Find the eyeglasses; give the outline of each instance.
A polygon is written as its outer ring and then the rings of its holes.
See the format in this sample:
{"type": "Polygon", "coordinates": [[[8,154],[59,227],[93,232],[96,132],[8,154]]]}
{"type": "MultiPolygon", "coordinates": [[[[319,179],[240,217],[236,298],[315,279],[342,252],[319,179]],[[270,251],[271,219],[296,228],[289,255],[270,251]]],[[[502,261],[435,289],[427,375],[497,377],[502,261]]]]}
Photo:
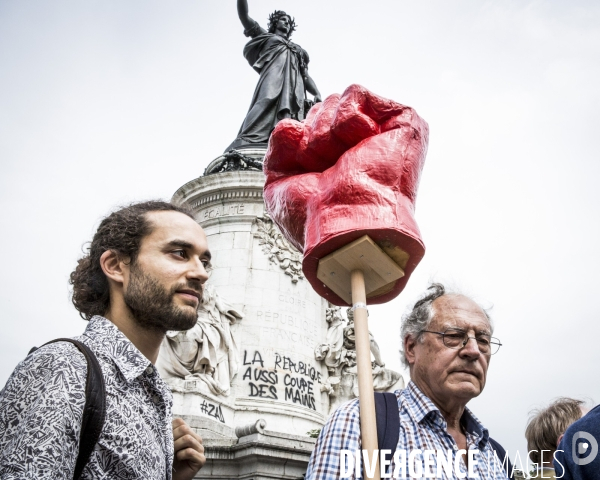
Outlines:
{"type": "Polygon", "coordinates": [[[454,328],[449,328],[443,332],[440,332],[424,330],[420,331],[423,333],[431,333],[441,335],[445,346],[452,349],[460,349],[465,347],[469,339],[475,339],[478,347],[481,354],[486,355],[492,355],[498,352],[499,349],[502,345],[498,339],[485,334],[479,334],[474,337],[470,337],[466,331],[454,328]]]}

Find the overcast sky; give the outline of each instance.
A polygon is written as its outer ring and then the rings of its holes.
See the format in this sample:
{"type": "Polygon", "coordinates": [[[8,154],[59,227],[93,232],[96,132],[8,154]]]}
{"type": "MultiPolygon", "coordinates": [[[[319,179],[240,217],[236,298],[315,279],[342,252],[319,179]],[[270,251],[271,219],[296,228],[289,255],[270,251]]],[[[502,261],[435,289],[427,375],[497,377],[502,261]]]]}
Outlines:
{"type": "MultiPolygon", "coordinates": [[[[371,309],[370,323],[388,366],[399,370],[399,317],[432,279],[448,281],[489,305],[503,346],[492,360],[484,393],[469,405],[513,457],[518,449],[526,457],[524,430],[529,410],[563,394],[600,402],[598,302],[600,179],[600,3],[589,1],[325,1],[250,1],[250,15],[265,26],[268,13],[277,8],[291,12],[299,26],[292,39],[310,53],[309,70],[324,97],[357,82],[379,94],[413,107],[430,125],[430,145],[417,201],[417,218],[428,250],[405,290],[395,301],[371,309]]],[[[241,56],[245,38],[233,0],[163,2],[127,0],[29,2],[0,0],[0,244],[3,255],[0,271],[0,387],[31,346],[62,336],[79,335],[85,326],[70,303],[68,277],[101,218],[118,204],[157,197],[167,199],[182,185],[196,176],[233,141],[248,107],[258,76],[241,56]]]]}

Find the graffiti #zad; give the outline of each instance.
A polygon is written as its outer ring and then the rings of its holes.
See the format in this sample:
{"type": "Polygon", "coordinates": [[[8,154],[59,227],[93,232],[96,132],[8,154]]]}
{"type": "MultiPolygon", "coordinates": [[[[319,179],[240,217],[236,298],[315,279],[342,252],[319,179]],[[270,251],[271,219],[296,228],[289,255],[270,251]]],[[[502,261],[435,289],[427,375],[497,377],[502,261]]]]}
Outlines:
{"type": "Polygon", "coordinates": [[[204,399],[200,405],[201,411],[203,414],[216,419],[222,423],[225,423],[225,420],[222,411],[221,405],[216,405],[209,402],[204,399]]]}

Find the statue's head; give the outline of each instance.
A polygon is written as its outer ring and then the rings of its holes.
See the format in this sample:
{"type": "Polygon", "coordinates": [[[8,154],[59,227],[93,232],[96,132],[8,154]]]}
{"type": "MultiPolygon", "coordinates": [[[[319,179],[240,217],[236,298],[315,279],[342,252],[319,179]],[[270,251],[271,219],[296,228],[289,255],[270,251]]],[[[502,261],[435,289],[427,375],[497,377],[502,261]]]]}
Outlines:
{"type": "Polygon", "coordinates": [[[291,36],[292,32],[296,30],[296,26],[294,18],[293,18],[284,11],[279,10],[275,10],[272,14],[269,15],[268,32],[279,35],[287,39],[291,36]]]}
{"type": "Polygon", "coordinates": [[[326,309],[326,321],[331,324],[333,324],[337,322],[338,321],[343,321],[343,318],[341,312],[341,308],[336,306],[332,306],[326,309]]]}

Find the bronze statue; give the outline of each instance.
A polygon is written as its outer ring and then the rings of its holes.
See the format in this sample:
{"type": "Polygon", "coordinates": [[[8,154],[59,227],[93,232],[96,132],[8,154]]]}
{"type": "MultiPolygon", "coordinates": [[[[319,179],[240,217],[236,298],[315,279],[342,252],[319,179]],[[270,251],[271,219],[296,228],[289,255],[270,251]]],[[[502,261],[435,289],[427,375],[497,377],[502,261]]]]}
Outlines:
{"type": "Polygon", "coordinates": [[[248,62],[260,75],[249,109],[236,139],[225,151],[244,146],[266,146],[270,135],[276,124],[283,118],[292,118],[300,121],[303,120],[312,102],[307,100],[306,91],[314,96],[314,103],[321,101],[321,95],[308,71],[309,56],[306,51],[288,39],[296,27],[294,19],[283,11],[277,10],[269,16],[268,32],[264,30],[256,21],[249,17],[247,0],[237,0],[237,7],[240,20],[245,29],[244,34],[252,39],[245,46],[243,53],[248,62]]]}

